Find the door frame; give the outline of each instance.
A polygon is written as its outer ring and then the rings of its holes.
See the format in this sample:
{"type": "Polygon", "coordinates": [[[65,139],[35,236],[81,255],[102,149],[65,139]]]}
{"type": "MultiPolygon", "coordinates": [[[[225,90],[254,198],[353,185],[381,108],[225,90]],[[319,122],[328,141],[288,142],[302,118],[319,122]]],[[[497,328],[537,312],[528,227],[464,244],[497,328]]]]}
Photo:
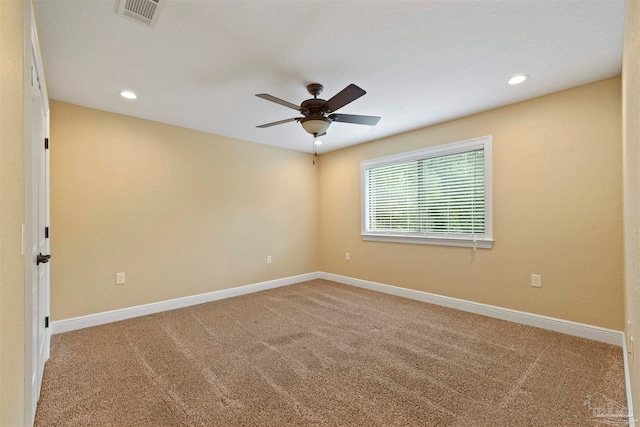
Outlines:
{"type": "MultiPolygon", "coordinates": [[[[24,0],[24,169],[24,204],[25,214],[23,228],[24,282],[24,413],[25,425],[33,425],[40,387],[38,371],[42,370],[50,352],[50,328],[45,329],[45,341],[44,360],[40,360],[36,343],[38,335],[37,328],[34,335],[34,326],[38,326],[38,309],[34,313],[33,288],[33,275],[38,273],[36,262],[37,253],[33,253],[33,242],[38,240],[39,226],[33,227],[33,216],[38,214],[38,204],[33,202],[34,192],[38,193],[38,182],[34,182],[34,159],[39,159],[38,144],[33,141],[32,128],[32,66],[37,70],[44,113],[45,138],[49,138],[49,109],[48,96],[34,11],[30,0],[24,0]],[[38,380],[36,387],[31,386],[34,373],[38,380]],[[34,359],[37,367],[34,372],[34,359]]],[[[45,182],[45,193],[42,198],[45,208],[45,226],[49,226],[49,150],[43,150],[45,158],[45,182]]],[[[38,293],[39,298],[44,298],[44,316],[50,316],[50,267],[46,263],[44,296],[38,293]]],[[[46,250],[50,250],[49,239],[45,239],[46,250]]],[[[44,139],[39,147],[44,149],[44,139]]],[[[42,163],[37,161],[38,169],[42,163]]]]}

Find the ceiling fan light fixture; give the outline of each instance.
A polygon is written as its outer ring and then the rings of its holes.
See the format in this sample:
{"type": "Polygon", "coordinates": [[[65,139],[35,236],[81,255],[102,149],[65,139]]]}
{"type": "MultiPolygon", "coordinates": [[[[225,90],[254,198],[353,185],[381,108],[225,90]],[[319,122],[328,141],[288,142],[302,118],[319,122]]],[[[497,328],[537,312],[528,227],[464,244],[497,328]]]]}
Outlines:
{"type": "Polygon", "coordinates": [[[331,123],[330,119],[321,116],[317,117],[309,117],[305,118],[300,121],[305,131],[313,135],[320,135],[326,132],[331,123]]]}

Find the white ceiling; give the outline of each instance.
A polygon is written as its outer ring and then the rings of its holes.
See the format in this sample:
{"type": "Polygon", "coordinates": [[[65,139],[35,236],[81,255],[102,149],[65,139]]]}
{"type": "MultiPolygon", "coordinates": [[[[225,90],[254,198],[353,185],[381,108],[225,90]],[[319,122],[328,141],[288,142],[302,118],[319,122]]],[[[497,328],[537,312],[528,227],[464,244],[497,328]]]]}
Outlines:
{"type": "Polygon", "coordinates": [[[352,82],[365,89],[367,94],[338,111],[347,114],[377,115],[383,117],[376,127],[339,123],[330,126],[320,152],[338,149],[618,75],[621,69],[624,0],[460,0],[316,1],[288,0],[221,1],[167,0],[154,30],[115,15],[116,0],[38,0],[37,5],[42,46],[49,93],[53,99],[251,141],[310,152],[313,138],[294,122],[259,130],[256,125],[299,116],[295,111],[253,96],[258,93],[267,93],[296,104],[309,97],[305,85],[317,81],[325,86],[321,98],[328,99],[352,82]],[[517,73],[527,73],[532,77],[522,85],[510,86],[506,81],[517,73]],[[125,88],[138,93],[138,100],[128,101],[118,95],[125,88]]]}

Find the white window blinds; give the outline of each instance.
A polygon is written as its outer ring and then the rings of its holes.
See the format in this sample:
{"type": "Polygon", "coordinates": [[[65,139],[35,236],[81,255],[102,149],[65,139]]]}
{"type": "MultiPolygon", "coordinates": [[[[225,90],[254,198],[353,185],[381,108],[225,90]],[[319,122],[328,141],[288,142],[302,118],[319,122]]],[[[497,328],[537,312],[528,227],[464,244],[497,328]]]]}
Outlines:
{"type": "Polygon", "coordinates": [[[478,245],[479,240],[485,242],[491,240],[489,224],[487,190],[490,186],[486,154],[490,155],[490,137],[446,145],[370,161],[363,162],[363,236],[369,240],[393,240],[398,237],[409,238],[436,239],[426,243],[457,244],[466,241],[480,247],[491,247],[485,244],[478,245]]]}

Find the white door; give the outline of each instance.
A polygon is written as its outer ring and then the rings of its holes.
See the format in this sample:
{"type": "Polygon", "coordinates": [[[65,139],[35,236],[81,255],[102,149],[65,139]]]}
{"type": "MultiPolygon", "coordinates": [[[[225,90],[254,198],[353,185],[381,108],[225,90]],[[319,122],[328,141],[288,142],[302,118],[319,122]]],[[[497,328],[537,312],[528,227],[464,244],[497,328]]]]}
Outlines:
{"type": "MultiPolygon", "coordinates": [[[[38,254],[49,254],[47,247],[45,236],[46,218],[46,192],[48,172],[46,167],[45,130],[46,113],[43,106],[42,92],[38,90],[40,95],[36,106],[37,110],[34,114],[34,125],[38,127],[35,133],[35,139],[40,138],[38,154],[39,161],[38,172],[38,231],[37,235],[38,243],[38,254]]],[[[46,262],[37,263],[38,269],[38,322],[37,348],[38,370],[38,396],[43,373],[44,363],[46,359],[45,344],[46,340],[45,327],[45,318],[47,314],[45,309],[46,291],[46,279],[49,267],[48,258],[46,262]]]]}
{"type": "MultiPolygon", "coordinates": [[[[32,308],[32,357],[31,378],[32,402],[34,410],[39,399],[40,389],[45,362],[48,355],[47,336],[45,328],[45,319],[48,307],[47,301],[48,293],[49,268],[48,259],[49,254],[46,232],[48,213],[48,166],[47,149],[45,149],[46,123],[45,99],[42,91],[37,67],[32,68],[32,94],[31,98],[32,110],[32,144],[31,173],[32,203],[31,228],[32,232],[31,249],[35,264],[32,268],[31,304],[32,308]]],[[[33,64],[36,64],[34,52],[33,64]]]]}
{"type": "Polygon", "coordinates": [[[49,329],[45,329],[45,320],[49,314],[49,238],[44,234],[48,227],[49,213],[49,198],[48,149],[45,149],[45,138],[48,137],[49,107],[45,81],[33,10],[30,2],[25,2],[25,8],[30,9],[30,23],[25,18],[25,25],[30,25],[31,35],[31,54],[25,58],[25,68],[30,71],[31,78],[25,82],[25,102],[28,109],[25,118],[25,220],[23,228],[24,270],[25,274],[25,379],[25,425],[32,425],[39,397],[45,362],[49,354],[49,329]]]}

